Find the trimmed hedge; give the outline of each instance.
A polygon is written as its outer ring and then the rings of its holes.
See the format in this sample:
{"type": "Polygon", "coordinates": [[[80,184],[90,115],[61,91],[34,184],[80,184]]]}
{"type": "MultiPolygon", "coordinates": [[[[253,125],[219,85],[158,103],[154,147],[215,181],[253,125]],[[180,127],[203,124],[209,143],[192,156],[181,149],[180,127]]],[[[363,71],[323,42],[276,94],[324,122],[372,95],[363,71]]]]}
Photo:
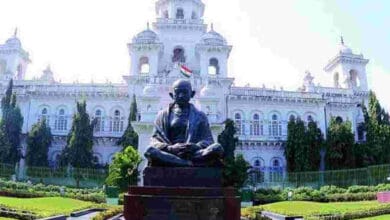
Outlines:
{"type": "Polygon", "coordinates": [[[322,187],[318,190],[308,187],[302,187],[294,189],[287,188],[285,189],[276,188],[272,189],[260,189],[255,192],[253,196],[255,205],[260,204],[264,204],[288,200],[288,193],[292,191],[292,197],[289,199],[296,201],[305,201],[328,202],[333,202],[356,201],[361,201],[376,200],[376,193],[382,191],[390,191],[390,184],[381,184],[376,186],[352,186],[348,188],[342,188],[334,186],[326,186],[322,187]]]}
{"type": "Polygon", "coordinates": [[[38,184],[34,185],[26,183],[0,180],[0,196],[23,198],[49,197],[64,197],[93,202],[98,203],[105,203],[106,199],[105,195],[103,191],[99,189],[78,189],[74,188],[64,187],[49,185],[38,184]],[[63,188],[63,195],[61,192],[63,188]]]}
{"type": "Polygon", "coordinates": [[[92,218],[92,220],[105,220],[115,216],[123,212],[123,207],[115,206],[116,207],[112,207],[107,210],[100,213],[92,218]]]}
{"type": "Polygon", "coordinates": [[[34,213],[26,211],[18,210],[9,208],[5,206],[1,205],[0,206],[0,217],[4,217],[17,219],[26,220],[31,220],[39,218],[41,216],[38,216],[34,213]]]}

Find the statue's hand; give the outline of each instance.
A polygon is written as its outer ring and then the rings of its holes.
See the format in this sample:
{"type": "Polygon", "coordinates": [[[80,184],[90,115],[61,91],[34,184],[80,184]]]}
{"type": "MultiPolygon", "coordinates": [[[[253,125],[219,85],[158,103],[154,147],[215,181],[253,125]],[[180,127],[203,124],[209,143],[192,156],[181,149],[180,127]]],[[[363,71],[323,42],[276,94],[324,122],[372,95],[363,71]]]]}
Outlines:
{"type": "Polygon", "coordinates": [[[168,152],[173,154],[177,155],[187,152],[188,150],[187,144],[183,143],[176,143],[176,144],[168,146],[168,152]]]}
{"type": "Polygon", "coordinates": [[[192,153],[194,153],[202,149],[201,147],[193,143],[191,143],[187,144],[187,146],[188,150],[192,153]]]}

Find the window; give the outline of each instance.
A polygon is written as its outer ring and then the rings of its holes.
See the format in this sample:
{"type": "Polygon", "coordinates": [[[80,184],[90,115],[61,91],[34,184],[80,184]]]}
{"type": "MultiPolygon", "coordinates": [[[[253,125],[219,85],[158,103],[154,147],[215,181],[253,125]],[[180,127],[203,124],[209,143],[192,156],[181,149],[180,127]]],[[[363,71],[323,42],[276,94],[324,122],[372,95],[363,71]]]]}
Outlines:
{"type": "Polygon", "coordinates": [[[167,19],[169,18],[169,14],[167,10],[163,12],[163,16],[166,20],[167,19]]]}
{"type": "Polygon", "coordinates": [[[55,130],[60,131],[66,131],[67,129],[67,120],[65,115],[65,111],[64,109],[60,109],[58,113],[57,118],[55,122],[55,130]]]}
{"type": "Polygon", "coordinates": [[[184,19],[184,10],[182,8],[178,8],[176,12],[176,19],[184,19]]]}
{"type": "Polygon", "coordinates": [[[280,167],[280,163],[278,159],[274,159],[272,164],[274,168],[275,167],[280,167]]]}
{"type": "Polygon", "coordinates": [[[261,164],[260,160],[255,160],[254,165],[254,167],[260,167],[261,165],[261,164]]]}
{"type": "Polygon", "coordinates": [[[198,19],[198,17],[195,11],[193,11],[191,17],[191,19],[196,20],[194,19],[198,19]]]}
{"type": "Polygon", "coordinates": [[[94,120],[95,118],[96,122],[94,130],[96,132],[103,132],[104,130],[104,122],[102,114],[102,111],[99,109],[95,111],[95,115],[94,120]]]}
{"type": "Polygon", "coordinates": [[[20,63],[17,67],[17,77],[18,79],[22,79],[23,73],[23,68],[21,64],[20,63]]]}
{"type": "Polygon", "coordinates": [[[280,137],[282,134],[282,129],[281,122],[279,120],[278,116],[275,114],[273,114],[271,120],[272,118],[271,123],[269,126],[269,132],[271,136],[276,137],[280,137]]]}
{"type": "Polygon", "coordinates": [[[360,87],[360,83],[358,75],[358,72],[356,70],[352,70],[349,72],[350,76],[350,84],[353,88],[360,87]]]}
{"type": "Polygon", "coordinates": [[[46,120],[46,124],[49,125],[50,123],[50,117],[48,113],[48,109],[47,108],[43,108],[40,113],[40,114],[38,118],[38,122],[40,122],[42,120],[46,120]]]}
{"type": "Polygon", "coordinates": [[[123,130],[124,123],[122,117],[121,119],[121,114],[119,110],[115,110],[114,115],[110,124],[110,131],[113,132],[122,132],[123,130]]]}
{"type": "Polygon", "coordinates": [[[339,73],[337,72],[335,73],[334,74],[334,78],[333,76],[334,83],[334,87],[339,88],[340,87],[339,80],[339,73]]]}
{"type": "Polygon", "coordinates": [[[209,65],[209,70],[208,70],[210,75],[218,75],[219,73],[219,63],[217,59],[216,58],[212,58],[211,60],[210,58],[209,65]]]}
{"type": "Polygon", "coordinates": [[[235,123],[237,131],[237,134],[240,135],[244,134],[244,127],[242,121],[242,117],[240,113],[236,113],[235,116],[235,123]]]}
{"type": "Polygon", "coordinates": [[[261,121],[260,123],[260,119],[259,114],[254,114],[251,122],[251,135],[258,136],[263,135],[263,126],[261,121]]]}
{"type": "Polygon", "coordinates": [[[295,115],[290,115],[289,120],[290,121],[295,121],[296,119],[295,115]]]}
{"type": "Polygon", "coordinates": [[[174,49],[173,53],[172,62],[175,63],[175,62],[184,63],[186,62],[185,56],[185,52],[183,48],[179,47],[178,47],[174,49]]]}
{"type": "Polygon", "coordinates": [[[0,74],[5,74],[6,70],[6,61],[4,60],[0,60],[0,74]]]}
{"type": "Polygon", "coordinates": [[[337,124],[339,124],[343,123],[343,118],[339,116],[337,116],[335,120],[337,124]]]}
{"type": "Polygon", "coordinates": [[[313,118],[310,114],[307,118],[307,121],[310,122],[314,122],[313,118]]]}
{"type": "Polygon", "coordinates": [[[140,57],[139,66],[139,72],[142,74],[148,74],[150,72],[150,68],[149,61],[148,57],[142,57],[141,59],[140,57]]]}

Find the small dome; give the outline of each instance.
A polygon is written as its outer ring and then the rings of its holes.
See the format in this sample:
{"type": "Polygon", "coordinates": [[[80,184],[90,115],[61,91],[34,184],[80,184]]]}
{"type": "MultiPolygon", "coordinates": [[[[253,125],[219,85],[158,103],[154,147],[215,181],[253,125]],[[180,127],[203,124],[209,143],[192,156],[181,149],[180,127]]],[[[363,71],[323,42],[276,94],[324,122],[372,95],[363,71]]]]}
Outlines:
{"type": "Polygon", "coordinates": [[[211,30],[205,34],[201,37],[201,43],[207,45],[216,45],[220,46],[227,45],[227,42],[225,38],[220,34],[213,29],[213,25],[211,25],[211,30]]]}
{"type": "Polygon", "coordinates": [[[158,89],[157,85],[150,84],[146,85],[146,86],[143,91],[143,95],[146,96],[156,96],[160,95],[158,93],[158,89]]]}
{"type": "Polygon", "coordinates": [[[147,29],[143,31],[136,35],[133,39],[133,43],[142,44],[149,44],[158,43],[159,41],[158,35],[153,31],[149,29],[149,23],[147,29]]]}
{"type": "Polygon", "coordinates": [[[14,36],[10,38],[6,41],[6,44],[10,46],[21,47],[21,41],[15,36],[14,36]]]}
{"type": "Polygon", "coordinates": [[[352,50],[347,46],[342,44],[339,49],[340,53],[347,54],[352,54],[352,50]]]}

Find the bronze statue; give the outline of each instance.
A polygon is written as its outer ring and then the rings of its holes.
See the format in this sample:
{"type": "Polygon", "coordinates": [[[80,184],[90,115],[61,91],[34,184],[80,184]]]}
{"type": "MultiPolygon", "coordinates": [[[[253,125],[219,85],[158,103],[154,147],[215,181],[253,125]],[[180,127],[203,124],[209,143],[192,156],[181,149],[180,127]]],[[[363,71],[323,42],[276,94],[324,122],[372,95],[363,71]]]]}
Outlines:
{"type": "Polygon", "coordinates": [[[222,146],[214,141],[211,133],[207,116],[202,112],[198,110],[190,103],[190,99],[194,97],[195,93],[192,89],[191,82],[184,80],[178,80],[173,83],[171,97],[175,101],[169,107],[159,113],[155,122],[155,127],[151,142],[151,146],[146,151],[145,156],[149,162],[149,166],[158,167],[189,167],[222,166],[221,159],[224,152],[222,146]]]}

